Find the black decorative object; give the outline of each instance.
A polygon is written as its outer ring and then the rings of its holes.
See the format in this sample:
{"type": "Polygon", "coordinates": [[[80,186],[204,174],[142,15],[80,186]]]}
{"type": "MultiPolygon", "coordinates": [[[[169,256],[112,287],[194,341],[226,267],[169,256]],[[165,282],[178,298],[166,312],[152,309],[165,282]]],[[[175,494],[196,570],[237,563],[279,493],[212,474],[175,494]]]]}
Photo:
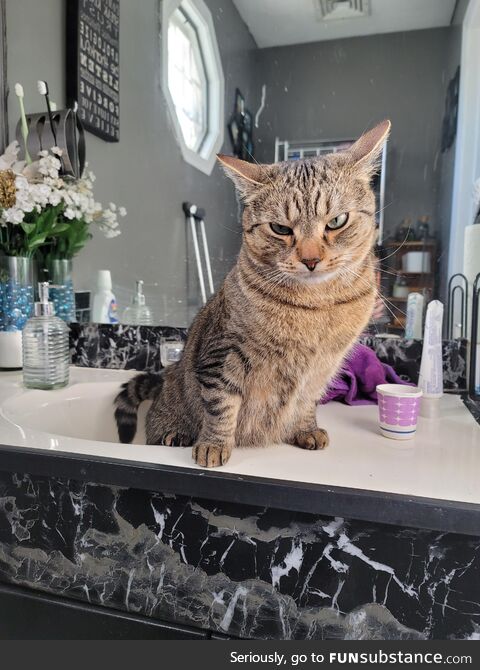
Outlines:
{"type": "Polygon", "coordinates": [[[238,87],[235,92],[235,100],[233,113],[228,124],[228,128],[231,142],[233,155],[241,159],[252,162],[254,159],[253,155],[254,149],[252,136],[253,128],[253,122],[251,112],[245,109],[245,101],[243,96],[238,87]]]}
{"type": "Polygon", "coordinates": [[[448,283],[447,299],[446,339],[454,339],[453,330],[454,326],[455,304],[456,293],[460,294],[460,337],[463,338],[467,337],[468,309],[468,279],[461,273],[455,273],[450,279],[448,283]]]}
{"type": "Polygon", "coordinates": [[[480,273],[478,273],[473,284],[472,311],[471,336],[470,343],[471,348],[470,355],[469,391],[471,397],[480,398],[480,392],[476,383],[478,358],[477,353],[478,331],[478,325],[480,310],[480,273]]]}
{"type": "Polygon", "coordinates": [[[79,106],[78,113],[84,125],[85,129],[107,141],[115,142],[119,140],[119,0],[68,0],[67,5],[67,98],[72,106],[76,100],[79,106]]]}
{"type": "MultiPolygon", "coordinates": [[[[54,146],[58,146],[63,152],[61,157],[62,165],[61,174],[76,177],[81,177],[85,164],[85,143],[84,128],[77,114],[71,109],[65,109],[52,112],[55,133],[52,130],[49,117],[47,112],[26,115],[29,132],[27,142],[28,154],[35,160],[41,150],[49,150],[54,146]]],[[[16,138],[21,148],[21,155],[24,156],[24,143],[21,128],[21,120],[19,120],[16,129],[16,138]]]]}
{"type": "Polygon", "coordinates": [[[442,127],[442,133],[441,148],[442,154],[452,146],[456,136],[458,109],[460,72],[460,68],[458,66],[454,76],[450,81],[448,85],[445,106],[445,110],[442,127]]]}

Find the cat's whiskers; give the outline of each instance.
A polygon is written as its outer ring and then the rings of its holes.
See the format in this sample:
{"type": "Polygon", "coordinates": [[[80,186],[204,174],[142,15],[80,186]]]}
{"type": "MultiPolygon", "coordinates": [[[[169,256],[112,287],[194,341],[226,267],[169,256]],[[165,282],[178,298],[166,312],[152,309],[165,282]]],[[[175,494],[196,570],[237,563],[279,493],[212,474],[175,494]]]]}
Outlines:
{"type": "MultiPolygon", "coordinates": [[[[386,308],[396,320],[399,316],[393,312],[389,305],[390,305],[399,312],[406,317],[406,313],[401,310],[398,306],[391,302],[377,289],[377,294],[380,299],[383,303],[386,308]]],[[[349,273],[353,275],[365,285],[370,287],[370,283],[365,280],[362,276],[354,272],[351,268],[345,267],[344,269],[349,273]]]]}
{"type": "MultiPolygon", "coordinates": [[[[348,283],[349,287],[353,287],[354,283],[350,278],[351,273],[349,273],[348,268],[344,267],[339,270],[338,274],[339,278],[346,280],[348,283]],[[344,274],[344,270],[348,271],[344,274]]],[[[372,323],[377,335],[379,334],[379,332],[376,321],[373,317],[373,316],[370,318],[370,322],[372,323]]]]}
{"type": "Polygon", "coordinates": [[[411,222],[408,227],[407,232],[404,239],[401,243],[395,250],[395,251],[388,255],[382,258],[382,262],[390,258],[399,252],[402,247],[407,243],[410,232],[411,226],[411,222]]]}
{"type": "Polygon", "coordinates": [[[387,207],[388,207],[392,205],[394,201],[392,200],[381,208],[377,210],[374,212],[374,216],[375,216],[380,213],[385,211],[387,207]]]}
{"type": "Polygon", "coordinates": [[[368,266],[368,267],[383,274],[387,274],[396,277],[398,274],[398,272],[393,272],[386,270],[380,268],[378,264],[372,264],[368,266]]]}

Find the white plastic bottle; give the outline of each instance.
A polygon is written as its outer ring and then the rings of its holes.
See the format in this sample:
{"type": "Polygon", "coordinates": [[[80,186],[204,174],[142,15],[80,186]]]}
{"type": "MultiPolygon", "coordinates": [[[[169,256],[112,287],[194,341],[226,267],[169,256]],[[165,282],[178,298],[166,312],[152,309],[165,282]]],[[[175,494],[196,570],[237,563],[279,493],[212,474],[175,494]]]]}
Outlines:
{"type": "Polygon", "coordinates": [[[115,296],[112,291],[112,283],[110,270],[99,270],[97,277],[97,285],[93,301],[92,316],[92,322],[97,323],[102,323],[111,324],[119,322],[117,311],[117,305],[115,296]]]}

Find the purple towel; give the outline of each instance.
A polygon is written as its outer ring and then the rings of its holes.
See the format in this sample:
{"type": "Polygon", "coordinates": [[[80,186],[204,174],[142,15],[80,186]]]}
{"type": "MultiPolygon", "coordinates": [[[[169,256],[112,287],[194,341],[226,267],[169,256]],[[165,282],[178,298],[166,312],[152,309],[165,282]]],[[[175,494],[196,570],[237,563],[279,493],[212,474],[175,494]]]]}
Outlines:
{"type": "Polygon", "coordinates": [[[340,371],[330,384],[325,395],[320,402],[324,404],[332,400],[338,400],[350,405],[356,405],[377,404],[376,385],[386,383],[410,384],[401,379],[395,372],[392,367],[380,361],[373,350],[362,344],[356,344],[345,361],[340,371]]]}

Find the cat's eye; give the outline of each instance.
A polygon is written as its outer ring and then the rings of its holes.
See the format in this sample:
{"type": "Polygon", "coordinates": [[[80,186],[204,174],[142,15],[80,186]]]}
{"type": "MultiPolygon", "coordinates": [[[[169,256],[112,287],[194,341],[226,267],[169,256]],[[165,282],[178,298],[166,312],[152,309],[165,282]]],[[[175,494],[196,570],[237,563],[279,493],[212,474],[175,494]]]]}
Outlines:
{"type": "Polygon", "coordinates": [[[337,230],[345,226],[348,221],[349,217],[349,213],[342,213],[327,223],[327,228],[331,230],[337,230]]]}
{"type": "Polygon", "coordinates": [[[290,227],[278,224],[272,223],[270,225],[271,230],[275,233],[279,235],[292,235],[294,231],[290,227]]]}

